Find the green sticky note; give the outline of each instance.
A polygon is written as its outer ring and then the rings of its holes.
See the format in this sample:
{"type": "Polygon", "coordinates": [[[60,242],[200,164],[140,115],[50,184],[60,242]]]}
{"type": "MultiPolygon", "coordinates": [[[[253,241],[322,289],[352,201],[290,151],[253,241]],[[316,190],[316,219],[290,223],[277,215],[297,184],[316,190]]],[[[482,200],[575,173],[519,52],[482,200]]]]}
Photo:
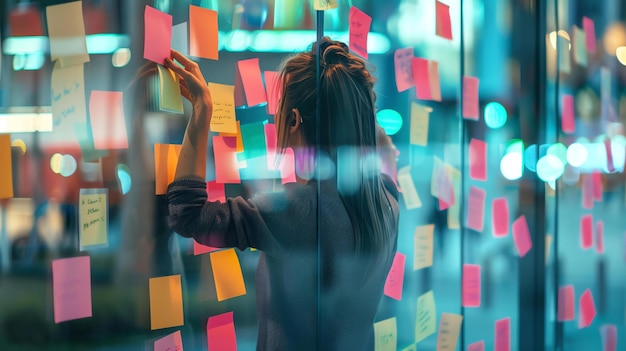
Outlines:
{"type": "Polygon", "coordinates": [[[436,332],[436,312],[434,296],[432,290],[418,297],[417,302],[416,328],[415,331],[415,343],[419,342],[436,332]]]}
{"type": "Polygon", "coordinates": [[[397,318],[393,317],[379,322],[374,323],[375,343],[375,351],[397,351],[397,326],[396,319],[397,318]]]}
{"type": "Polygon", "coordinates": [[[241,125],[241,131],[243,143],[245,159],[247,160],[259,157],[267,156],[266,155],[265,134],[263,122],[256,122],[258,123],[244,124],[241,125]]]}
{"type": "Polygon", "coordinates": [[[587,65],[587,56],[586,39],[586,35],[584,30],[574,25],[572,30],[573,44],[573,49],[574,59],[578,65],[586,67],[587,65]]]}
{"type": "Polygon", "coordinates": [[[180,90],[180,86],[175,74],[169,68],[159,65],[158,66],[160,86],[159,94],[160,110],[175,113],[184,114],[182,98],[180,90]]]}

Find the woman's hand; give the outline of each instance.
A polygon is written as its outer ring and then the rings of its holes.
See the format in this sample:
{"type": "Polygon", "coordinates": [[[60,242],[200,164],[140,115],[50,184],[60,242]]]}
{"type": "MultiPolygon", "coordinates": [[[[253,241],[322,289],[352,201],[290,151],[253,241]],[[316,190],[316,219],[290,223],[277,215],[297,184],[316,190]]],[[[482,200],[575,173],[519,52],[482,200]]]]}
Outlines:
{"type": "Polygon", "coordinates": [[[208,86],[197,63],[191,60],[176,50],[171,50],[171,58],[165,58],[165,66],[176,73],[180,85],[181,95],[190,101],[194,110],[194,117],[199,117],[208,116],[207,121],[196,121],[199,122],[210,122],[210,118],[212,111],[212,100],[208,86]],[[181,67],[172,61],[174,59],[184,66],[181,67]]]}

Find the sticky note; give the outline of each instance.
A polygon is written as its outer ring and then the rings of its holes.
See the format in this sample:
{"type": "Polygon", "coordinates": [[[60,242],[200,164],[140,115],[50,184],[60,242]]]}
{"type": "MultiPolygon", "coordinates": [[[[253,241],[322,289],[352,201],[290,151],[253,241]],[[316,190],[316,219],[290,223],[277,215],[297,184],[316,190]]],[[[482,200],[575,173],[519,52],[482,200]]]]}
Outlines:
{"type": "Polygon", "coordinates": [[[89,57],[87,48],[83,15],[82,1],[75,1],[62,4],[54,5],[46,7],[46,19],[48,31],[51,61],[59,60],[60,65],[63,67],[74,65],[79,65],[89,61],[89,57]]]}
{"type": "Polygon", "coordinates": [[[154,144],[155,170],[156,195],[166,194],[168,185],[174,181],[175,173],[181,148],[181,145],[171,144],[154,144]]]}
{"type": "Polygon", "coordinates": [[[433,291],[432,290],[418,297],[417,302],[416,327],[415,330],[415,342],[418,343],[436,332],[436,309],[433,291]]]}
{"type": "Polygon", "coordinates": [[[79,200],[79,234],[80,250],[95,246],[105,246],[108,242],[108,188],[94,188],[92,189],[80,189],[79,200]]]}
{"type": "Polygon", "coordinates": [[[314,10],[325,10],[334,9],[338,7],[338,5],[337,0],[313,0],[314,10]]]}
{"type": "Polygon", "coordinates": [[[416,88],[416,95],[417,99],[425,100],[429,100],[432,98],[430,81],[429,68],[429,61],[426,59],[416,57],[412,57],[412,69],[414,84],[416,88]]]}
{"type": "Polygon", "coordinates": [[[182,114],[184,112],[180,86],[180,84],[175,73],[168,68],[160,65],[158,65],[159,81],[159,109],[163,111],[182,114]]]}
{"type": "Polygon", "coordinates": [[[414,264],[413,269],[416,270],[432,266],[433,260],[433,250],[434,224],[428,224],[430,225],[417,226],[414,232],[414,264]]]}
{"type": "Polygon", "coordinates": [[[212,116],[210,124],[210,130],[214,132],[235,133],[237,132],[236,125],[235,104],[234,97],[234,86],[214,83],[209,82],[208,85],[211,95],[213,104],[212,116]]]}
{"type": "Polygon", "coordinates": [[[225,191],[225,187],[223,183],[219,183],[214,180],[210,180],[212,181],[207,181],[206,189],[207,193],[207,201],[214,202],[218,202],[225,203],[226,201],[225,191]]]}
{"type": "Polygon", "coordinates": [[[250,58],[252,59],[241,60],[237,62],[236,69],[236,73],[240,77],[245,96],[246,105],[249,107],[259,105],[267,102],[267,98],[261,74],[258,58],[250,58]]]}
{"type": "Polygon", "coordinates": [[[397,351],[397,324],[396,319],[397,318],[393,317],[388,319],[374,323],[375,351],[397,351]]]}
{"type": "Polygon", "coordinates": [[[452,180],[452,173],[450,165],[445,165],[439,170],[439,174],[437,180],[437,184],[438,200],[439,210],[443,210],[447,209],[455,204],[455,195],[454,186],[452,180]]]}
{"type": "Polygon", "coordinates": [[[236,252],[232,248],[226,250],[211,252],[210,257],[216,289],[218,302],[228,299],[246,294],[246,290],[240,265],[236,252]]]}
{"type": "Polygon", "coordinates": [[[413,344],[412,344],[408,346],[401,350],[404,351],[417,351],[417,347],[415,343],[413,344]]]}
{"type": "Polygon", "coordinates": [[[232,311],[207,318],[207,333],[208,351],[237,351],[236,335],[233,318],[233,313],[232,311]]]}
{"type": "Polygon", "coordinates": [[[188,26],[188,22],[183,22],[172,26],[172,33],[171,48],[177,51],[186,56],[189,56],[189,43],[188,26]]]}
{"type": "Polygon", "coordinates": [[[183,347],[182,338],[180,330],[175,332],[158,339],[154,343],[154,351],[183,351],[183,347]]]}
{"type": "Polygon", "coordinates": [[[591,214],[587,214],[580,217],[580,244],[581,248],[585,250],[590,249],[593,245],[593,218],[591,214]]]}
{"type": "Polygon", "coordinates": [[[52,261],[53,299],[55,323],[84,318],[92,316],[91,278],[90,271],[90,256],[80,256],[78,257],[58,259],[52,261]]]}
{"type": "Polygon", "coordinates": [[[587,66],[587,54],[586,39],[586,35],[584,30],[575,25],[572,28],[572,48],[573,52],[574,60],[578,65],[585,67],[587,66]]]}
{"type": "Polygon", "coordinates": [[[462,113],[464,118],[472,120],[479,120],[479,97],[478,93],[479,89],[479,79],[475,77],[465,76],[463,78],[463,92],[462,96],[463,108],[462,113]]]}
{"type": "Polygon", "coordinates": [[[207,59],[218,60],[218,19],[217,12],[197,6],[191,5],[189,7],[189,52],[190,56],[198,57],[207,59]]]}
{"type": "Polygon", "coordinates": [[[397,180],[400,187],[402,191],[404,202],[407,209],[413,209],[418,208],[422,206],[422,204],[416,189],[412,178],[410,172],[410,166],[405,166],[398,171],[397,180]]]}
{"type": "Polygon", "coordinates": [[[414,102],[411,104],[410,137],[410,143],[413,145],[426,146],[428,142],[429,120],[429,115],[432,110],[432,108],[421,105],[414,102]]]}
{"type": "Polygon", "coordinates": [[[465,307],[480,307],[481,301],[481,269],[480,265],[470,264],[464,264],[463,267],[462,288],[463,292],[462,297],[462,305],[465,307]]]}
{"type": "Polygon", "coordinates": [[[237,132],[235,133],[226,133],[222,132],[218,134],[221,136],[228,137],[232,137],[236,138],[236,151],[238,152],[242,152],[244,151],[244,147],[242,135],[241,130],[240,121],[236,121],[237,132]]]}
{"type": "Polygon", "coordinates": [[[597,202],[601,202],[603,197],[602,175],[603,174],[598,171],[593,171],[591,175],[592,181],[592,188],[593,200],[597,202]]]}
{"type": "Polygon", "coordinates": [[[295,157],[294,150],[288,146],[284,151],[281,157],[279,167],[281,178],[281,184],[293,183],[297,181],[296,177],[295,164],[295,157]]]}
{"type": "Polygon", "coordinates": [[[195,256],[200,255],[218,250],[220,248],[213,247],[198,243],[195,239],[191,239],[193,240],[193,255],[195,256]]]}
{"type": "Polygon", "coordinates": [[[593,179],[590,174],[581,175],[582,181],[582,207],[585,209],[592,209],[594,202],[594,188],[593,179]]]}
{"type": "Polygon", "coordinates": [[[471,186],[469,193],[467,207],[467,213],[466,224],[467,228],[473,229],[479,232],[483,230],[484,226],[484,213],[486,193],[484,189],[479,188],[475,186],[471,186]]]}
{"type": "Polygon", "coordinates": [[[358,55],[366,59],[368,58],[367,41],[372,19],[366,14],[354,6],[351,6],[349,14],[349,48],[358,55]]]}
{"type": "Polygon", "coordinates": [[[398,92],[401,92],[409,89],[416,85],[413,79],[412,64],[412,59],[414,56],[414,51],[412,47],[407,48],[397,49],[394,54],[394,61],[395,75],[396,85],[398,92]]]}
{"type": "Polygon", "coordinates": [[[241,182],[237,157],[236,144],[236,137],[213,136],[213,149],[214,153],[216,182],[221,183],[239,183],[241,182]]]}
{"type": "Polygon", "coordinates": [[[575,133],[575,120],[574,99],[572,95],[564,94],[561,97],[561,128],[564,133],[575,133]]]}
{"type": "Polygon", "coordinates": [[[529,230],[526,218],[523,214],[514,221],[512,225],[513,239],[519,256],[523,257],[529,252],[532,247],[532,241],[529,230]]]}
{"type": "Polygon", "coordinates": [[[456,350],[457,343],[460,331],[463,318],[462,315],[447,313],[442,313],[439,325],[439,329],[438,333],[436,351],[452,350],[456,350]]]}
{"type": "Polygon", "coordinates": [[[617,351],[617,326],[613,324],[605,324],[600,327],[600,332],[602,341],[602,345],[603,351],[617,351]]]}
{"type": "Polygon", "coordinates": [[[574,320],[575,306],[575,293],[573,285],[560,286],[558,292],[557,321],[569,321],[574,320]]]}
{"type": "Polygon", "coordinates": [[[0,165],[3,165],[0,168],[0,199],[5,198],[12,198],[13,196],[12,166],[11,143],[11,138],[9,134],[0,134],[0,165]]]}
{"type": "Polygon", "coordinates": [[[441,101],[440,81],[438,67],[438,61],[429,61],[428,72],[429,76],[429,80],[431,95],[431,100],[436,101],[441,101]]]}
{"type": "Polygon", "coordinates": [[[264,126],[265,139],[266,147],[267,161],[267,165],[268,169],[273,170],[278,169],[277,160],[277,141],[276,128],[275,124],[271,123],[266,123],[264,126]]]}
{"type": "Polygon", "coordinates": [[[249,159],[261,157],[265,156],[266,154],[265,128],[263,122],[258,122],[252,123],[245,124],[241,126],[241,131],[244,148],[244,155],[245,159],[249,159]]]}
{"type": "Polygon", "coordinates": [[[42,20],[38,3],[19,3],[19,6],[14,6],[8,15],[9,35],[14,37],[29,36],[44,36],[45,34],[43,30],[42,20]]]}
{"type": "Polygon", "coordinates": [[[267,113],[270,115],[274,115],[277,113],[278,105],[281,95],[281,90],[282,84],[279,73],[274,71],[264,71],[264,76],[266,92],[267,100],[267,113]]]}
{"type": "Polygon", "coordinates": [[[170,57],[170,53],[172,37],[172,16],[147,5],[146,6],[144,12],[144,52],[143,57],[158,64],[163,65],[165,59],[170,57]]]}
{"type": "Polygon", "coordinates": [[[470,179],[481,181],[487,181],[487,144],[483,141],[478,139],[472,138],[469,144],[469,157],[470,179]]]}
{"type": "Polygon", "coordinates": [[[123,92],[92,90],[89,101],[89,113],[95,149],[128,149],[128,140],[123,103],[123,92]]]}
{"type": "Polygon", "coordinates": [[[590,289],[586,289],[581,296],[579,300],[579,304],[578,327],[580,329],[590,327],[596,315],[596,309],[592,293],[590,289]]]}
{"type": "Polygon", "coordinates": [[[559,35],[557,35],[557,47],[558,63],[559,71],[565,73],[570,73],[571,69],[570,50],[570,40],[559,35]]]}
{"type": "Polygon", "coordinates": [[[498,238],[507,236],[509,231],[509,214],[508,201],[506,197],[501,197],[499,198],[494,198],[492,201],[492,226],[493,236],[498,238]]]}
{"type": "Polygon", "coordinates": [[[150,310],[151,326],[151,330],[180,326],[184,325],[182,293],[180,275],[172,275],[170,276],[158,277],[149,279],[150,310]]]}
{"type": "Polygon", "coordinates": [[[494,351],[510,351],[510,317],[500,319],[495,322],[494,333],[494,351]]]}
{"type": "Polygon", "coordinates": [[[450,14],[450,10],[449,6],[439,1],[436,1],[436,34],[441,37],[449,40],[453,40],[452,33],[450,14]]]}
{"type": "Polygon", "coordinates": [[[595,53],[596,49],[595,25],[593,20],[588,17],[583,17],[582,21],[583,29],[585,33],[586,37],[586,46],[587,50],[591,53],[595,53]]]}
{"type": "Polygon", "coordinates": [[[602,220],[596,222],[596,237],[595,235],[596,241],[596,251],[599,255],[604,253],[604,224],[602,220]]]}
{"type": "Polygon", "coordinates": [[[485,349],[485,345],[484,340],[483,340],[476,342],[472,343],[467,346],[467,351],[484,351],[485,349]]]}
{"type": "Polygon", "coordinates": [[[404,277],[404,273],[406,257],[405,255],[399,252],[396,252],[392,265],[386,279],[384,287],[384,294],[396,300],[400,301],[402,298],[402,292],[404,277]]]}
{"type": "MultiPolygon", "coordinates": [[[[459,219],[461,206],[460,201],[456,201],[448,208],[447,225],[449,229],[460,229],[461,224],[459,219]]],[[[462,176],[460,171],[453,167],[449,167],[450,172],[454,191],[454,198],[461,198],[461,180],[462,176]]]]}

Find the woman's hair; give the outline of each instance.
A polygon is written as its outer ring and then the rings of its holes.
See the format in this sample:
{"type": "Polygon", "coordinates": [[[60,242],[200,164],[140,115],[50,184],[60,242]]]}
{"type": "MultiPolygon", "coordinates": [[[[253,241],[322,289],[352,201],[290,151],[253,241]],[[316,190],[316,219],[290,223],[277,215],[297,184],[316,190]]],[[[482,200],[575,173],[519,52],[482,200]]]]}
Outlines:
{"type": "Polygon", "coordinates": [[[376,252],[384,246],[391,236],[393,213],[389,204],[380,175],[380,169],[371,165],[376,163],[376,145],[375,96],[373,90],[374,78],[370,73],[362,59],[350,53],[348,48],[344,43],[324,37],[318,43],[314,43],[310,51],[300,53],[284,61],[280,70],[280,81],[283,87],[277,114],[278,119],[277,134],[279,151],[284,151],[289,145],[290,127],[294,117],[292,110],[297,107],[302,119],[300,128],[307,145],[317,147],[317,151],[328,155],[336,165],[338,189],[342,200],[349,214],[354,231],[357,255],[376,252]],[[317,44],[320,52],[319,101],[319,124],[316,124],[317,90],[317,65],[316,60],[317,44]]]}

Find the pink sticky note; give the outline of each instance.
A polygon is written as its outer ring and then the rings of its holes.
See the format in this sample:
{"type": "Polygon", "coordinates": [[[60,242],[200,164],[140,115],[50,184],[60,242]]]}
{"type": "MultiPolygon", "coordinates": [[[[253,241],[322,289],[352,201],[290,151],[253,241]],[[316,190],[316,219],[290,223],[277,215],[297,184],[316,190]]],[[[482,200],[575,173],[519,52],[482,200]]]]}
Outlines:
{"type": "Polygon", "coordinates": [[[586,174],[582,176],[582,207],[585,209],[593,209],[593,191],[594,187],[593,180],[592,176],[590,174],[586,174]]]}
{"type": "Polygon", "coordinates": [[[590,289],[586,289],[581,296],[579,300],[579,305],[578,328],[580,329],[590,327],[596,315],[596,309],[593,297],[590,289]]]}
{"type": "Polygon", "coordinates": [[[84,318],[92,316],[91,282],[90,267],[90,256],[80,256],[78,257],[68,258],[53,260],[52,265],[53,294],[54,316],[55,323],[84,318]]]}
{"type": "Polygon", "coordinates": [[[487,181],[487,165],[486,161],[487,157],[487,146],[485,142],[477,139],[471,139],[469,146],[469,157],[470,179],[481,181],[487,181]]]}
{"type": "Polygon", "coordinates": [[[279,169],[276,163],[277,138],[276,132],[276,128],[275,124],[268,123],[264,125],[265,141],[266,145],[267,161],[267,165],[268,169],[273,170],[279,169]]]}
{"type": "Polygon", "coordinates": [[[216,182],[223,183],[240,183],[239,167],[236,152],[237,147],[236,144],[236,137],[217,136],[213,136],[213,145],[215,164],[216,182]]]}
{"type": "Polygon", "coordinates": [[[574,320],[575,316],[575,299],[574,286],[572,285],[565,286],[559,287],[558,294],[557,319],[559,321],[569,321],[574,320]]]}
{"type": "Polygon", "coordinates": [[[613,324],[607,324],[600,327],[601,338],[602,338],[603,351],[617,351],[617,326],[613,324]]]}
{"type": "Polygon", "coordinates": [[[520,257],[524,257],[528,253],[532,247],[532,242],[528,226],[527,221],[524,215],[521,215],[512,225],[513,239],[519,255],[520,257]]]}
{"type": "Polygon", "coordinates": [[[586,47],[589,52],[594,53],[596,49],[595,26],[595,25],[593,20],[587,17],[583,17],[582,22],[586,37],[586,47]]]}
{"type": "Polygon", "coordinates": [[[463,78],[463,117],[467,119],[475,120],[479,120],[479,97],[478,93],[479,85],[479,78],[467,76],[463,78]]]}
{"type": "Polygon", "coordinates": [[[574,97],[571,95],[563,94],[561,98],[562,99],[561,104],[562,102],[561,111],[561,128],[564,133],[575,133],[575,122],[574,97]]]}
{"type": "Polygon", "coordinates": [[[466,224],[468,228],[473,229],[477,231],[482,231],[484,227],[484,213],[486,193],[483,189],[473,186],[470,187],[467,208],[467,215],[466,224]]]}
{"type": "Polygon", "coordinates": [[[415,86],[415,82],[413,81],[412,64],[412,60],[414,53],[413,47],[408,47],[410,48],[397,49],[394,54],[394,60],[395,74],[396,84],[398,92],[401,92],[409,89],[414,86],[415,86]]]}
{"type": "Polygon", "coordinates": [[[183,351],[183,346],[181,332],[177,331],[173,333],[159,339],[155,340],[154,345],[154,351],[183,351]]]}
{"type": "Polygon", "coordinates": [[[195,256],[215,251],[219,249],[214,247],[209,246],[198,243],[195,239],[191,239],[193,240],[193,255],[195,256]]]}
{"type": "Polygon", "coordinates": [[[580,217],[580,244],[581,248],[585,250],[590,249],[593,245],[593,218],[591,214],[587,214],[580,217]]]}
{"type": "Polygon", "coordinates": [[[406,256],[400,252],[396,252],[392,265],[388,273],[386,281],[384,287],[384,294],[396,300],[400,301],[402,297],[404,275],[406,256]]]}
{"type": "Polygon", "coordinates": [[[599,255],[604,253],[604,225],[602,220],[596,222],[596,251],[599,255]]]}
{"type": "Polygon", "coordinates": [[[214,202],[219,202],[226,203],[225,191],[225,187],[223,183],[219,183],[213,180],[207,182],[206,185],[207,197],[207,201],[214,202]]]}
{"type": "Polygon", "coordinates": [[[124,114],[123,101],[123,97],[122,92],[104,91],[100,91],[92,90],[89,101],[89,110],[91,126],[95,149],[128,149],[128,139],[124,114]]]}
{"type": "Polygon", "coordinates": [[[354,6],[351,6],[349,14],[349,48],[357,54],[366,59],[368,58],[367,42],[368,32],[369,34],[372,18],[354,6]]]}
{"type": "Polygon", "coordinates": [[[413,57],[412,60],[412,69],[414,84],[416,88],[416,95],[417,99],[425,100],[429,100],[432,98],[431,89],[429,70],[429,61],[425,59],[413,57]]]}
{"type": "Polygon", "coordinates": [[[502,197],[493,199],[492,204],[492,228],[494,237],[504,237],[508,235],[509,229],[509,216],[508,201],[506,197],[502,197]]]}
{"type": "Polygon", "coordinates": [[[496,321],[494,331],[494,351],[510,351],[510,317],[505,318],[496,321]]]}
{"type": "Polygon", "coordinates": [[[463,264],[462,291],[462,305],[465,307],[480,307],[481,301],[481,269],[480,265],[468,264],[463,264]]]}
{"type": "Polygon", "coordinates": [[[241,60],[237,62],[237,70],[240,75],[242,82],[247,106],[255,106],[267,102],[267,98],[264,87],[259,64],[259,58],[253,58],[251,59],[241,60]]]}
{"type": "Polygon", "coordinates": [[[281,175],[282,183],[283,184],[296,182],[295,161],[295,156],[294,152],[292,148],[286,148],[282,156],[281,161],[279,167],[281,175]]]}
{"type": "Polygon", "coordinates": [[[264,77],[266,90],[267,102],[267,113],[271,115],[275,115],[277,111],[278,105],[281,95],[281,83],[279,73],[274,71],[264,71],[264,77]]]}
{"type": "Polygon", "coordinates": [[[237,351],[236,335],[233,318],[233,312],[228,312],[214,316],[208,318],[207,325],[207,331],[208,351],[237,351]]]}
{"type": "Polygon", "coordinates": [[[172,16],[168,14],[146,5],[144,13],[144,58],[162,65],[164,64],[164,60],[170,56],[170,52],[172,32],[172,16]]]}
{"type": "Polygon", "coordinates": [[[485,345],[483,340],[480,341],[476,342],[475,342],[468,345],[467,350],[468,351],[484,351],[485,349],[485,345]]]}
{"type": "Polygon", "coordinates": [[[436,34],[439,36],[449,40],[453,40],[452,33],[449,6],[440,2],[441,1],[436,1],[436,34]]]}
{"type": "Polygon", "coordinates": [[[431,100],[440,102],[441,100],[440,77],[439,79],[438,62],[436,61],[429,61],[429,79],[431,95],[431,100]]]}
{"type": "Polygon", "coordinates": [[[602,202],[603,194],[602,178],[602,174],[598,171],[594,171],[591,175],[592,181],[592,186],[593,200],[597,202],[602,202]]]}

